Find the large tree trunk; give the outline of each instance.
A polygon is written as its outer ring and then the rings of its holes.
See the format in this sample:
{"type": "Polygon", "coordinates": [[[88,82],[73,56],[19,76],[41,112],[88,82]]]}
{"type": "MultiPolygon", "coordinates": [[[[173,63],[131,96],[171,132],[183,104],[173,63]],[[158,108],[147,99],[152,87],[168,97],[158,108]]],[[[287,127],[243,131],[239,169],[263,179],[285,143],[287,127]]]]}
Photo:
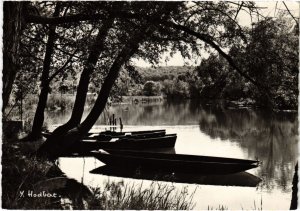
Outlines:
{"type": "Polygon", "coordinates": [[[7,106],[12,88],[12,86],[16,76],[16,74],[19,68],[19,47],[23,21],[22,16],[23,7],[24,3],[20,2],[9,2],[5,1],[3,4],[4,19],[3,26],[3,85],[3,93],[2,97],[3,101],[2,112],[4,113],[5,109],[7,106]]]}
{"type": "Polygon", "coordinates": [[[81,75],[77,90],[75,101],[72,112],[71,116],[68,122],[54,130],[49,140],[54,140],[58,137],[80,124],[82,116],[84,111],[84,107],[88,90],[89,80],[90,82],[90,76],[93,71],[96,64],[101,53],[104,49],[104,42],[109,30],[114,22],[114,18],[110,18],[105,22],[99,31],[95,41],[93,45],[91,46],[89,56],[87,62],[83,71],[81,75]]]}
{"type": "Polygon", "coordinates": [[[94,105],[91,111],[84,121],[77,127],[73,128],[66,133],[53,140],[47,139],[45,143],[42,145],[38,151],[38,156],[46,156],[50,158],[55,158],[62,154],[66,151],[75,143],[81,140],[86,133],[88,132],[95,123],[104,109],[108,99],[110,91],[114,83],[117,78],[122,65],[130,59],[133,54],[137,51],[140,43],[144,39],[146,28],[149,28],[144,26],[144,29],[140,31],[140,33],[135,34],[127,43],[123,48],[117,57],[112,65],[106,78],[101,88],[100,92],[94,105]]]}
{"type": "MultiPolygon", "coordinates": [[[[49,91],[49,74],[52,57],[54,49],[55,39],[55,34],[56,26],[50,26],[49,31],[48,38],[46,46],[46,50],[43,65],[43,70],[41,80],[41,90],[38,103],[33,122],[32,130],[30,134],[27,138],[28,140],[32,140],[32,141],[38,138],[41,134],[42,127],[44,122],[44,111],[46,107],[49,91]]],[[[53,14],[53,17],[57,17],[59,16],[60,8],[60,4],[58,3],[57,2],[55,10],[53,14]]]]}
{"type": "Polygon", "coordinates": [[[99,94],[93,107],[89,114],[86,118],[78,127],[78,133],[83,136],[88,133],[88,132],[96,122],[99,117],[103,111],[107,102],[111,89],[117,78],[121,68],[133,55],[138,49],[140,44],[149,33],[153,32],[152,26],[144,26],[140,28],[140,31],[133,35],[127,43],[123,48],[116,59],[112,65],[108,74],[103,84],[99,94]]]}
{"type": "Polygon", "coordinates": [[[85,135],[90,130],[97,120],[104,109],[108,99],[111,89],[117,78],[120,70],[124,63],[128,61],[131,57],[137,50],[139,45],[140,40],[139,42],[138,38],[134,38],[130,43],[129,45],[123,48],[121,52],[115,60],[103,84],[99,94],[93,107],[89,114],[84,121],[80,124],[78,128],[78,132],[83,135],[85,135]]]}

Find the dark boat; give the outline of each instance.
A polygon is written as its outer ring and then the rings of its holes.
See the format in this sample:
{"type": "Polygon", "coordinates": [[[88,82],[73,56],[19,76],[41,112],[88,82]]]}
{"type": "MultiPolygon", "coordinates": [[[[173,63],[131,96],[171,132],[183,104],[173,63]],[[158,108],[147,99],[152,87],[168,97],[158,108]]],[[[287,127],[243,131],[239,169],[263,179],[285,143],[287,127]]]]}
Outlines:
{"type": "Polygon", "coordinates": [[[160,170],[172,172],[178,172],[202,174],[230,174],[244,171],[258,166],[260,162],[253,160],[249,160],[230,158],[217,157],[176,154],[155,153],[145,152],[132,151],[118,150],[109,150],[108,149],[109,153],[93,152],[94,156],[102,162],[108,165],[115,166],[120,166],[130,168],[138,168],[145,169],[160,170]]]}
{"type": "Polygon", "coordinates": [[[162,137],[146,138],[129,138],[131,137],[115,140],[117,141],[112,141],[104,142],[94,141],[84,140],[77,143],[69,150],[72,152],[85,153],[93,150],[104,149],[123,149],[140,150],[149,149],[166,148],[170,148],[174,147],[176,142],[177,136],[176,134],[170,134],[162,137]]]}
{"type": "Polygon", "coordinates": [[[100,134],[96,136],[91,136],[83,138],[86,140],[108,141],[109,141],[113,139],[113,138],[126,139],[134,139],[149,138],[162,137],[166,135],[166,132],[164,131],[158,131],[154,132],[136,133],[132,133],[128,134],[124,133],[124,135],[114,134],[100,134]]]}
{"type": "Polygon", "coordinates": [[[162,130],[152,130],[136,131],[125,131],[121,132],[111,131],[109,130],[98,133],[88,133],[88,135],[96,134],[111,135],[124,135],[130,133],[132,135],[142,134],[147,133],[164,132],[165,132],[165,129],[160,129],[162,130]]]}
{"type": "MultiPolygon", "coordinates": [[[[113,138],[122,138],[122,137],[126,138],[126,136],[132,136],[137,137],[135,136],[140,136],[140,138],[145,138],[160,137],[165,135],[166,133],[167,132],[163,129],[164,130],[155,130],[135,131],[126,131],[122,132],[110,131],[106,131],[94,133],[87,133],[87,135],[83,138],[89,140],[108,141],[112,139],[113,138]]],[[[46,138],[48,138],[51,134],[51,132],[47,131],[43,131],[41,134],[46,138]]]]}
{"type": "Polygon", "coordinates": [[[98,174],[117,177],[129,178],[145,180],[150,180],[181,183],[196,184],[210,185],[227,186],[235,186],[252,187],[256,187],[261,181],[261,179],[247,172],[241,172],[232,174],[222,175],[208,175],[196,174],[177,172],[153,171],[147,169],[143,170],[139,169],[121,168],[118,166],[112,166],[107,165],[96,168],[89,172],[93,174],[98,174]]]}

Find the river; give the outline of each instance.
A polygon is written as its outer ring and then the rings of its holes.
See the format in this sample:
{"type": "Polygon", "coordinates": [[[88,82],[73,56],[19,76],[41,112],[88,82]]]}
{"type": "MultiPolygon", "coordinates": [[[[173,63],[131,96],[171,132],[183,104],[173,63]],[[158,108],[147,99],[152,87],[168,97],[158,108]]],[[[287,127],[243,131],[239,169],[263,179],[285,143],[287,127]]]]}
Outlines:
{"type": "MultiPolygon", "coordinates": [[[[260,167],[246,171],[262,180],[254,187],[245,187],[229,185],[219,185],[205,184],[168,183],[175,186],[179,191],[186,186],[190,192],[196,191],[192,201],[196,202],[194,209],[200,209],[217,208],[221,206],[230,209],[289,209],[291,198],[294,169],[298,155],[298,122],[296,113],[288,112],[282,112],[274,114],[265,110],[240,108],[236,109],[227,107],[187,101],[177,102],[170,102],[164,101],[150,104],[127,104],[113,105],[100,117],[92,130],[96,132],[110,128],[105,125],[109,115],[115,114],[117,118],[121,117],[124,125],[123,131],[154,129],[166,129],[167,133],[177,133],[177,141],[175,147],[175,153],[185,154],[219,156],[249,159],[257,159],[263,162],[260,167]]],[[[91,173],[90,171],[105,164],[93,158],[59,158],[58,163],[60,168],[68,177],[73,178],[86,185],[94,187],[103,185],[105,181],[120,180],[130,183],[141,183],[142,180],[117,177],[91,173]]],[[[66,112],[47,112],[47,123],[50,129],[65,122],[70,115],[70,111],[66,112]]],[[[144,180],[143,185],[150,184],[150,181],[144,180]]]]}

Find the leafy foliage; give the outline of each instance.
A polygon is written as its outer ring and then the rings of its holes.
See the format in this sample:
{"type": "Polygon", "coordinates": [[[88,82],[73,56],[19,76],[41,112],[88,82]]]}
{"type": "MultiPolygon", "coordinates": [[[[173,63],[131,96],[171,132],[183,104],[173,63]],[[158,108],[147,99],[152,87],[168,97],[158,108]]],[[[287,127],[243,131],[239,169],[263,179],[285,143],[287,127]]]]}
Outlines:
{"type": "Polygon", "coordinates": [[[160,84],[156,82],[152,81],[147,81],[144,85],[143,90],[143,94],[146,96],[155,96],[160,94],[160,84]]]}
{"type": "Polygon", "coordinates": [[[236,59],[240,63],[244,65],[243,68],[252,78],[267,88],[269,91],[270,98],[268,103],[263,98],[263,94],[256,88],[255,93],[252,97],[263,104],[272,103],[272,107],[280,109],[297,107],[298,86],[298,51],[297,46],[299,45],[298,34],[299,32],[295,30],[292,19],[284,13],[281,13],[278,19],[265,19],[253,25],[253,30],[249,32],[250,36],[249,43],[245,48],[237,49],[232,49],[232,54],[236,59]]]}

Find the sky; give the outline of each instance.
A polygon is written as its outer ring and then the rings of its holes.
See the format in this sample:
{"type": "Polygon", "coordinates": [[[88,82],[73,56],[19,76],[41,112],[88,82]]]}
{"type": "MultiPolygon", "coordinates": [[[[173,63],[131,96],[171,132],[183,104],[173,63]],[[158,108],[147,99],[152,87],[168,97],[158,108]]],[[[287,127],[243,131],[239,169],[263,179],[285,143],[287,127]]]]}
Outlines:
{"type": "MultiPolygon", "coordinates": [[[[180,53],[178,52],[171,58],[170,58],[168,62],[165,62],[165,58],[169,55],[167,53],[163,55],[161,61],[158,65],[159,66],[183,66],[186,61],[187,65],[199,65],[201,60],[202,59],[196,58],[192,60],[184,60],[180,53]]],[[[260,7],[264,7],[265,8],[261,10],[261,14],[265,16],[274,17],[279,11],[280,10],[286,10],[286,9],[282,1],[278,2],[276,8],[276,1],[256,1],[256,5],[260,7]]],[[[299,12],[300,2],[292,1],[285,1],[285,3],[291,12],[295,17],[299,17],[299,12]]],[[[246,26],[250,24],[251,24],[251,20],[248,14],[244,13],[245,14],[241,13],[238,18],[240,24],[246,26]]],[[[136,59],[132,60],[135,65],[145,67],[149,67],[152,65],[151,64],[141,59],[136,59]]],[[[209,54],[205,52],[203,52],[202,58],[206,58],[210,55],[209,54]]]]}

